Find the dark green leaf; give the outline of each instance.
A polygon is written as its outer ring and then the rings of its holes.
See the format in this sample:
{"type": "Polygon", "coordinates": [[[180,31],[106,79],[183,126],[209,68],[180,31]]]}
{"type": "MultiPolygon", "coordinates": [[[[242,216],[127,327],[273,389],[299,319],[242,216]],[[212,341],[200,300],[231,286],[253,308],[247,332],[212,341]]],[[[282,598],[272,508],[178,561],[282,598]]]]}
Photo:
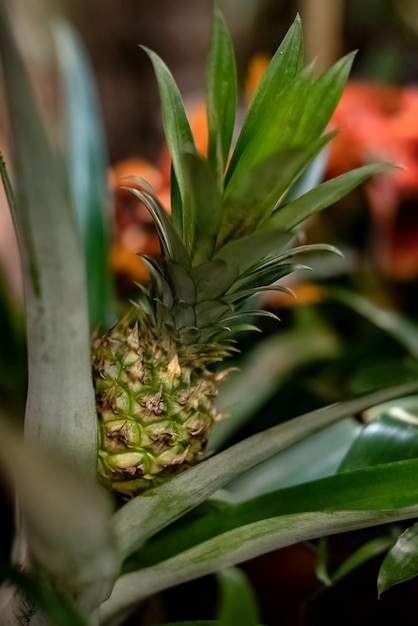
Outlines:
{"type": "Polygon", "coordinates": [[[193,218],[193,226],[192,261],[195,266],[210,259],[214,251],[216,239],[221,221],[223,208],[217,182],[214,174],[204,159],[196,155],[185,153],[184,158],[185,176],[187,180],[190,208],[193,218]]]}
{"type": "Polygon", "coordinates": [[[221,259],[216,259],[204,263],[196,267],[192,268],[191,275],[196,285],[197,297],[198,302],[209,300],[214,300],[222,296],[231,286],[238,275],[238,269],[234,266],[221,259]]]}
{"type": "MultiPolygon", "coordinates": [[[[242,178],[233,177],[224,194],[224,206],[223,225],[218,244],[225,240],[239,237],[253,231],[255,227],[269,218],[281,197],[305,167],[332,137],[326,135],[308,145],[293,147],[271,154],[261,161],[256,163],[242,178]]],[[[283,222],[283,229],[288,231],[292,227],[283,222]]]]}
{"type": "Polygon", "coordinates": [[[335,109],[344,89],[355,55],[354,51],[339,60],[331,67],[317,78],[310,87],[303,111],[297,127],[294,139],[295,143],[303,143],[314,139],[323,132],[331,117],[335,109]]]}
{"type": "Polygon", "coordinates": [[[214,256],[214,260],[222,260],[226,262],[228,266],[235,267],[241,274],[248,270],[273,253],[280,254],[285,250],[289,248],[294,238],[294,234],[281,230],[274,231],[258,231],[235,240],[229,242],[225,246],[218,250],[214,256]]]}
{"type": "Polygon", "coordinates": [[[193,216],[191,215],[188,197],[187,181],[184,173],[183,156],[185,152],[197,154],[193,136],[185,111],[181,95],[170,71],[158,55],[144,46],[143,48],[152,62],[157,79],[160,95],[165,136],[171,156],[176,180],[176,185],[180,194],[182,205],[182,212],[178,211],[176,206],[172,207],[173,213],[173,221],[176,229],[180,234],[187,250],[190,252],[192,244],[193,228],[193,216]]]}
{"type": "Polygon", "coordinates": [[[379,596],[391,586],[408,580],[418,575],[418,523],[415,524],[402,533],[383,561],[378,577],[378,590],[379,596]]]}
{"type": "Polygon", "coordinates": [[[206,95],[208,126],[208,159],[219,183],[219,189],[223,189],[223,180],[224,172],[229,153],[234,127],[237,98],[237,82],[235,58],[232,42],[224,19],[220,10],[215,5],[214,12],[212,42],[207,64],[206,87],[206,95]]]}
{"type": "MultiPolygon", "coordinates": [[[[269,110],[276,110],[281,101],[282,97],[301,69],[303,62],[303,53],[302,31],[300,18],[298,16],[293,23],[271,61],[259,84],[251,102],[228,168],[226,178],[227,184],[245,153],[250,154],[255,144],[259,144],[261,140],[267,140],[264,134],[261,138],[259,130],[259,123],[269,110]]],[[[272,149],[270,153],[278,150],[272,149]]]]}

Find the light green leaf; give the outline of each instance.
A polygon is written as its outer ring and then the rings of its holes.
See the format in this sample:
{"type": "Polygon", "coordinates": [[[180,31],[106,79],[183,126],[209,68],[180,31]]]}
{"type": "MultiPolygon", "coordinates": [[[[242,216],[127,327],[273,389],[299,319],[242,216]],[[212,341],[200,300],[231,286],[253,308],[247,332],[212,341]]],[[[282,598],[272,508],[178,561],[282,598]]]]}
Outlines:
{"type": "Polygon", "coordinates": [[[395,544],[385,557],[381,566],[378,577],[378,590],[379,596],[393,585],[402,583],[418,575],[418,523],[416,523],[401,534],[395,544]]]}
{"type": "Polygon", "coordinates": [[[181,206],[176,201],[172,207],[174,226],[181,236],[186,248],[190,252],[193,239],[193,218],[189,205],[187,183],[184,172],[183,159],[183,154],[187,152],[197,154],[194,139],[185,111],[181,95],[170,71],[160,57],[148,48],[141,46],[148,55],[153,65],[157,80],[161,99],[162,115],[165,136],[171,156],[176,181],[181,201],[181,206]]]}
{"type": "MultiPolygon", "coordinates": [[[[96,476],[97,420],[91,377],[89,326],[85,272],[77,225],[70,201],[66,194],[67,185],[64,174],[48,142],[21,57],[16,46],[3,6],[0,10],[0,51],[13,147],[13,170],[15,201],[9,197],[19,244],[24,279],[29,358],[29,384],[25,422],[26,436],[58,451],[76,466],[84,468],[87,480],[94,481],[96,476]]],[[[9,187],[2,167],[3,182],[9,187]]]]}
{"type": "Polygon", "coordinates": [[[220,601],[218,609],[218,622],[219,626],[256,626],[259,622],[259,612],[255,595],[248,579],[242,570],[234,567],[230,567],[219,571],[216,575],[220,591],[220,601]]]}
{"type": "Polygon", "coordinates": [[[168,482],[148,492],[146,497],[137,498],[125,504],[113,517],[113,527],[122,555],[127,556],[139,547],[143,542],[173,521],[206,500],[209,496],[248,469],[343,418],[390,399],[413,393],[418,390],[418,382],[414,382],[383,390],[355,399],[316,410],[257,434],[208,459],[168,482]]]}
{"type": "Polygon", "coordinates": [[[231,38],[221,11],[215,6],[214,11],[212,43],[207,63],[206,84],[206,95],[208,126],[208,160],[220,183],[219,189],[223,188],[224,171],[229,154],[234,127],[237,99],[237,81],[235,57],[231,38]]]}
{"type": "Polygon", "coordinates": [[[387,163],[383,163],[365,166],[346,173],[325,182],[285,205],[279,207],[265,224],[265,228],[279,228],[292,229],[306,219],[337,202],[355,188],[361,184],[371,176],[388,171],[393,170],[394,166],[387,163]]]}
{"type": "Polygon", "coordinates": [[[101,114],[94,85],[94,78],[81,40],[68,23],[60,22],[54,25],[53,33],[55,37],[59,63],[60,75],[65,90],[64,105],[65,116],[64,125],[64,143],[63,150],[67,163],[71,197],[77,214],[84,245],[87,277],[90,324],[93,329],[110,326],[115,321],[113,308],[114,284],[109,262],[110,239],[112,229],[110,199],[108,188],[108,169],[107,154],[101,121],[101,114]]]}

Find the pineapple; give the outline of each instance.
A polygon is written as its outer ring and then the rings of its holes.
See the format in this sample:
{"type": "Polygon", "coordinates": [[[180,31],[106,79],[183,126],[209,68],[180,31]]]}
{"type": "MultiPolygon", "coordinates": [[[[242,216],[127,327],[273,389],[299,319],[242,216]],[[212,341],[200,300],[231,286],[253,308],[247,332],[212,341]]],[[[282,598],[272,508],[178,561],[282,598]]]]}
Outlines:
{"type": "Polygon", "coordinates": [[[149,185],[143,180],[127,181],[127,186],[147,207],[154,220],[161,244],[162,262],[143,256],[153,280],[149,291],[142,287],[131,311],[106,334],[93,340],[93,370],[99,421],[99,474],[105,482],[125,497],[133,497],[157,485],[203,459],[210,429],[220,417],[215,407],[218,388],[228,370],[212,365],[223,360],[234,350],[235,333],[256,328],[247,320],[272,313],[247,306],[264,289],[286,289],[276,282],[299,267],[292,258],[314,246],[295,246],[299,234],[294,230],[306,217],[330,205],[375,171],[377,166],[368,166],[302,193],[304,173],[334,135],[323,134],[342,92],[351,65],[352,55],[346,57],[316,79],[311,67],[304,67],[301,22],[297,17],[272,60],[253,97],[233,150],[231,150],[237,100],[237,84],[234,51],[222,13],[215,7],[212,43],[207,64],[207,88],[208,150],[204,158],[196,148],[178,88],[168,68],[156,54],[146,49],[154,67],[160,91],[164,129],[172,160],[171,191],[172,215],[168,215],[149,185]]]}

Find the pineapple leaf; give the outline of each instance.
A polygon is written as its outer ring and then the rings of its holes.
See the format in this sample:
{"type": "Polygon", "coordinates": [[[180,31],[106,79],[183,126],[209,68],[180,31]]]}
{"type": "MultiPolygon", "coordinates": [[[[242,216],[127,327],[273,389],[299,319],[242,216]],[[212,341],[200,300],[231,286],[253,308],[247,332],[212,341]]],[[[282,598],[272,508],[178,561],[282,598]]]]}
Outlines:
{"type": "Polygon", "coordinates": [[[194,235],[191,253],[193,265],[197,265],[210,259],[214,251],[217,236],[222,218],[223,207],[217,182],[214,174],[208,165],[207,161],[198,155],[190,154],[185,154],[183,158],[185,175],[188,187],[190,210],[193,217],[194,235]]]}
{"type": "Polygon", "coordinates": [[[300,120],[297,126],[294,138],[295,143],[303,143],[311,141],[317,137],[322,133],[329,121],[336,107],[341,96],[346,82],[356,53],[352,52],[339,60],[330,68],[318,77],[310,87],[300,120]]]}
{"type": "Polygon", "coordinates": [[[148,270],[153,280],[153,285],[156,291],[156,296],[164,306],[170,309],[174,303],[174,298],[170,287],[156,261],[147,255],[143,254],[139,254],[145,263],[148,270]]]}
{"type": "Polygon", "coordinates": [[[265,228],[281,228],[292,229],[306,219],[311,216],[334,204],[370,177],[376,174],[383,173],[393,170],[395,166],[389,163],[379,163],[365,166],[346,173],[325,182],[284,206],[279,206],[268,221],[264,225],[265,228]]]}
{"type": "Polygon", "coordinates": [[[214,260],[222,260],[227,262],[227,264],[238,269],[240,275],[269,255],[279,250],[280,252],[289,247],[294,238],[294,234],[281,230],[274,231],[258,231],[235,240],[231,241],[217,251],[214,256],[214,260]]]}
{"type": "Polygon", "coordinates": [[[212,42],[207,64],[206,80],[207,84],[206,95],[208,126],[208,161],[216,175],[220,191],[223,187],[224,173],[229,153],[234,128],[237,99],[237,80],[235,58],[232,42],[223,15],[216,5],[214,11],[212,42]]]}
{"type": "MultiPolygon", "coordinates": [[[[246,153],[250,154],[255,146],[269,139],[265,136],[260,136],[259,129],[259,123],[269,109],[276,109],[282,94],[300,71],[303,63],[303,47],[301,21],[298,15],[290,28],[270,63],[254,95],[240,133],[227,171],[225,184],[228,184],[238,163],[246,153]]],[[[273,149],[269,152],[277,151],[273,149]]]]}
{"type": "MultiPolygon", "coordinates": [[[[224,201],[223,226],[220,236],[220,244],[224,239],[235,238],[250,232],[261,223],[270,217],[281,197],[300,174],[305,167],[320,151],[330,140],[335,134],[329,134],[314,141],[309,145],[288,148],[270,155],[252,167],[245,177],[241,178],[234,177],[224,193],[224,201]]],[[[286,224],[282,224],[285,230],[289,230],[286,224]]]]}
{"type": "Polygon", "coordinates": [[[311,267],[301,264],[287,264],[280,262],[276,264],[267,266],[243,275],[240,279],[236,281],[227,293],[227,296],[236,294],[245,289],[259,289],[260,286],[265,287],[269,286],[276,281],[296,271],[304,270],[311,271],[311,267]]]}
{"type": "Polygon", "coordinates": [[[129,191],[138,197],[145,205],[148,209],[154,221],[165,257],[178,263],[184,267],[190,267],[190,257],[180,237],[174,228],[170,217],[153,192],[149,191],[142,191],[132,187],[127,186],[122,188],[129,191]]]}
{"type": "Polygon", "coordinates": [[[172,207],[174,227],[181,236],[187,250],[191,250],[193,227],[193,218],[189,204],[189,194],[184,171],[183,156],[185,152],[197,153],[193,135],[185,111],[181,95],[170,71],[166,65],[158,55],[142,45],[143,50],[147,53],[153,65],[159,88],[161,103],[163,124],[167,143],[171,155],[177,188],[179,193],[174,194],[174,203],[172,207]],[[179,197],[181,202],[175,199],[179,197]]]}
{"type": "Polygon", "coordinates": [[[214,300],[222,296],[231,286],[238,277],[238,269],[234,266],[228,264],[224,259],[213,259],[191,269],[191,275],[194,281],[196,288],[198,302],[209,300],[214,300]]]}

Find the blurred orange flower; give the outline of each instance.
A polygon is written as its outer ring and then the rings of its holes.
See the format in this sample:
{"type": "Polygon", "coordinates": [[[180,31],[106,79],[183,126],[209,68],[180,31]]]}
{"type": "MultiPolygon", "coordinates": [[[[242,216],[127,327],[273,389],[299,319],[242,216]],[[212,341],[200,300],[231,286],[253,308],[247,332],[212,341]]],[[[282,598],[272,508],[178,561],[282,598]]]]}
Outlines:
{"type": "Polygon", "coordinates": [[[408,280],[418,275],[418,86],[400,87],[356,81],[351,81],[347,85],[331,123],[341,131],[332,142],[326,177],[332,177],[369,162],[378,161],[389,161],[401,166],[392,172],[374,177],[364,185],[372,218],[372,252],[380,267],[387,275],[395,279],[408,280]]]}

